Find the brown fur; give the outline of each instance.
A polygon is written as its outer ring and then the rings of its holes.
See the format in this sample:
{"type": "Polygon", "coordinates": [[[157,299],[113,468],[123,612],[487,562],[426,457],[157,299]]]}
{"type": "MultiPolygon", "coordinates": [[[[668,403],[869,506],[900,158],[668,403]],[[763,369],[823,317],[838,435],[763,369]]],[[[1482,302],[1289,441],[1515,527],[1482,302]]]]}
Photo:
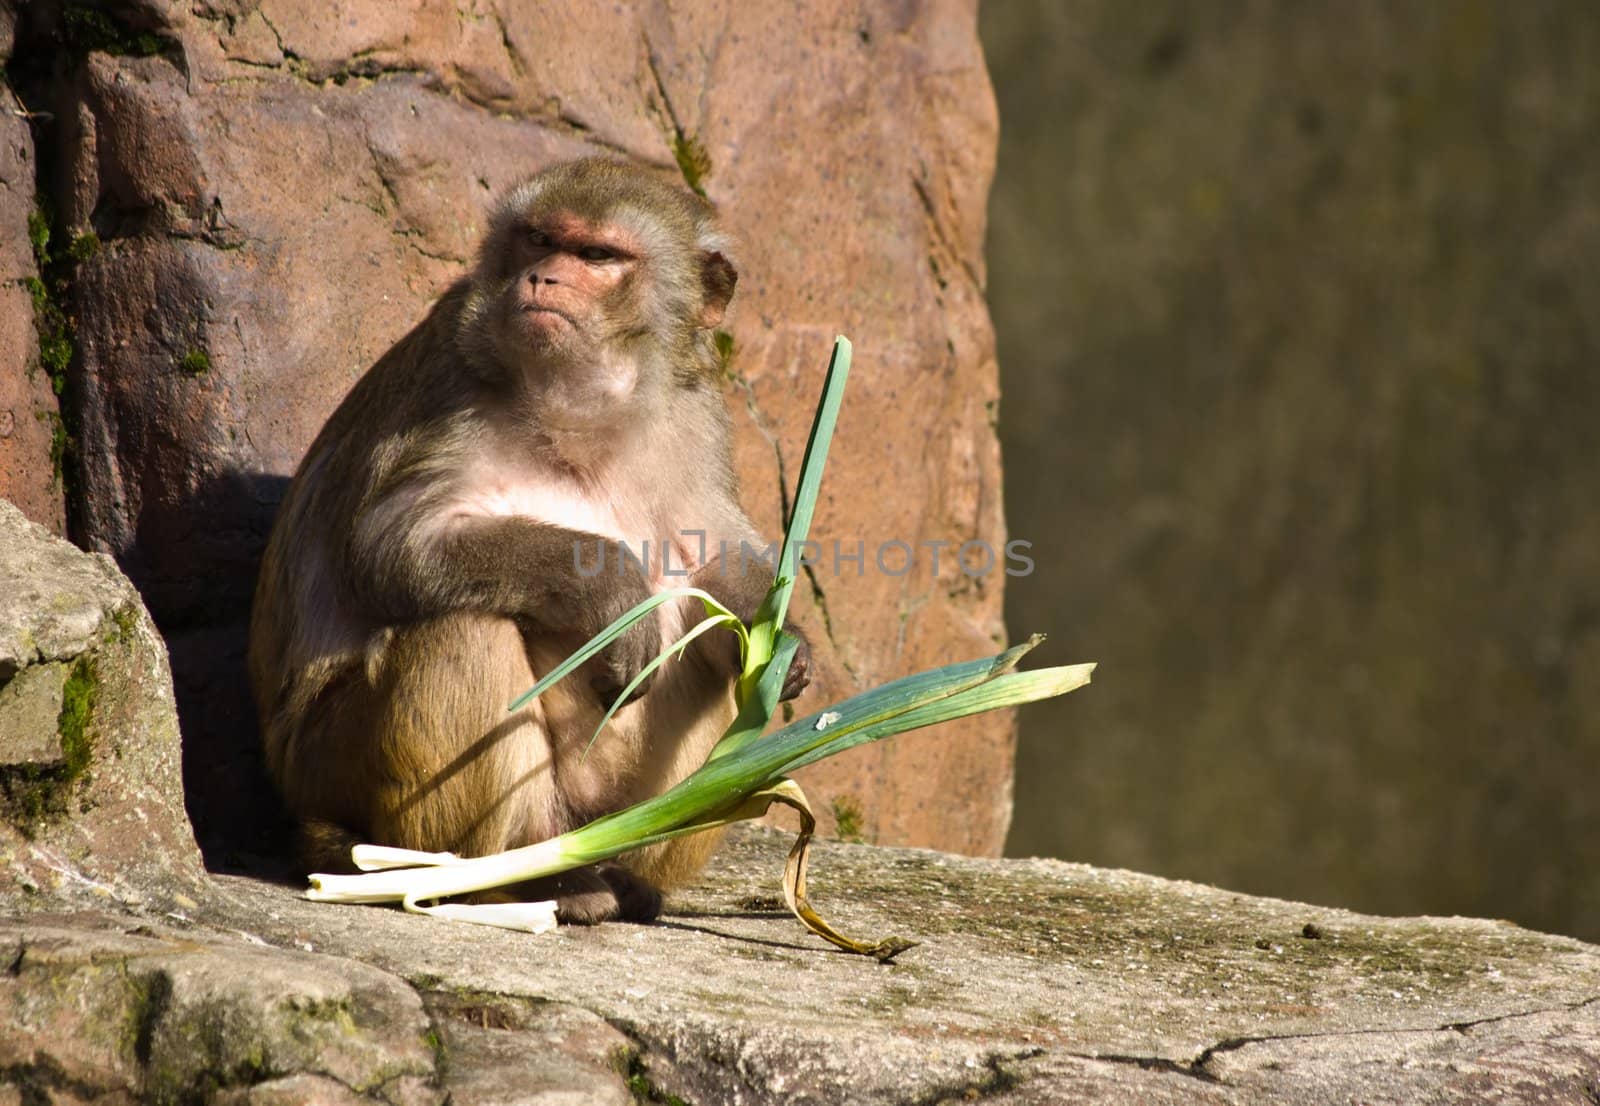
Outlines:
{"type": "MultiPolygon", "coordinates": [[[[666,789],[698,766],[732,717],[733,635],[716,631],[658,672],[646,695],[624,707],[590,747],[605,702],[698,612],[698,604],[670,607],[526,708],[508,715],[506,705],[599,628],[655,588],[688,582],[635,571],[581,577],[571,559],[572,542],[656,541],[703,529],[709,548],[764,545],[739,507],[728,455],[728,429],[706,328],[719,319],[737,279],[707,203],[637,168],[593,159],[556,167],[512,190],[494,213],[476,270],[458,283],[355,386],[311,446],[287,494],[265,556],[252,617],[250,664],[269,767],[301,829],[310,864],[327,865],[355,839],[474,856],[538,841],[666,789]]],[[[662,888],[698,872],[716,841],[708,833],[667,843],[546,885],[568,920],[654,916],[662,888]]],[[[694,580],[748,619],[772,580],[758,565],[693,564],[694,580]]],[[[790,674],[791,694],[806,682],[804,657],[790,674]]]]}

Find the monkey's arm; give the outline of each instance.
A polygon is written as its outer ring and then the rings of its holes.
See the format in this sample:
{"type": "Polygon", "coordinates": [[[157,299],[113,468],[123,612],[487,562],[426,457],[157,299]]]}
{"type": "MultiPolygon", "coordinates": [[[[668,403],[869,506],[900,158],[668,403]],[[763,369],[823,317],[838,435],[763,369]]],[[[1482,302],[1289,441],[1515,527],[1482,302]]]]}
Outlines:
{"type": "MultiPolygon", "coordinates": [[[[408,622],[466,610],[504,615],[543,633],[591,637],[653,592],[636,561],[622,555],[617,542],[530,518],[513,516],[453,517],[437,501],[439,497],[426,490],[389,497],[359,515],[347,550],[349,592],[366,613],[385,623],[408,622]]],[[[594,682],[603,697],[628,682],[660,649],[660,629],[656,619],[643,619],[601,654],[610,678],[594,682]]]]}

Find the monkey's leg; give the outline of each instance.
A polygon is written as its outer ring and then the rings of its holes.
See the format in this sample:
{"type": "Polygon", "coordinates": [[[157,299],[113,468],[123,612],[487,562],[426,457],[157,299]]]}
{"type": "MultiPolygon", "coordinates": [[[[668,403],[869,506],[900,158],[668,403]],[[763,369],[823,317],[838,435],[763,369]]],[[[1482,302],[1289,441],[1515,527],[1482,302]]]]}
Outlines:
{"type": "Polygon", "coordinates": [[[628,869],[651,885],[669,890],[693,879],[704,867],[724,836],[725,829],[714,829],[666,841],[624,854],[621,859],[628,869]]]}
{"type": "MultiPolygon", "coordinates": [[[[475,857],[542,840],[574,827],[556,779],[542,702],[510,715],[505,705],[536,682],[520,631],[512,621],[494,616],[460,613],[401,627],[395,633],[383,657],[371,732],[376,743],[378,770],[371,812],[371,831],[375,842],[475,857]]],[[[628,876],[590,867],[480,897],[500,900],[556,899],[558,917],[567,922],[592,923],[620,916],[643,919],[656,916],[660,895],[628,876]]]]}
{"type": "MultiPolygon", "coordinates": [[[[642,705],[648,713],[648,731],[654,738],[648,747],[652,759],[644,776],[653,782],[648,789],[638,790],[627,798],[634,803],[669,789],[701,767],[737,713],[730,680],[717,669],[714,660],[691,653],[678,662],[670,680],[663,680],[642,705]]],[[[711,830],[673,839],[623,854],[619,860],[626,868],[653,885],[666,891],[690,881],[699,873],[724,836],[722,830],[711,830]]]]}

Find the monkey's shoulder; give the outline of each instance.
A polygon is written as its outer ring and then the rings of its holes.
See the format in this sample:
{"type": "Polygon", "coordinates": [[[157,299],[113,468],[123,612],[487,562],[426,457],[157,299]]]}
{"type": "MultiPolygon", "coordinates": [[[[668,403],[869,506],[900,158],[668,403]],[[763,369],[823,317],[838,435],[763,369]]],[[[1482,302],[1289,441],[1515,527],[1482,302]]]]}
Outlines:
{"type": "Polygon", "coordinates": [[[330,423],[359,419],[371,421],[406,420],[428,416],[460,394],[462,380],[471,376],[465,352],[460,349],[457,338],[471,285],[464,278],[449,287],[432,306],[426,315],[387,349],[360,376],[335,411],[330,423]]]}

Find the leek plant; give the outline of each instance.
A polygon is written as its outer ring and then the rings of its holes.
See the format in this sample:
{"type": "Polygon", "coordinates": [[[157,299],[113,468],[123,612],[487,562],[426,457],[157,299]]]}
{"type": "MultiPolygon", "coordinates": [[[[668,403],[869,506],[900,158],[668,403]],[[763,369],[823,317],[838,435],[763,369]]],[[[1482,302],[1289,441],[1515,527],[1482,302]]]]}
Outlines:
{"type": "Polygon", "coordinates": [[[735,687],[736,717],[703,766],[663,794],[546,841],[478,859],[365,845],[352,850],[360,875],[312,874],[307,897],[322,901],[353,903],[401,902],[406,910],[452,919],[537,932],[554,927],[554,903],[449,904],[447,898],[542,877],[603,860],[663,840],[761,816],[775,803],[791,806],[801,815],[801,832],[785,866],[784,891],[790,910],[813,932],[846,950],[888,960],[913,944],[898,938],[863,943],[836,932],[808,905],[805,885],[809,842],[816,823],[803,793],[788,775],[799,768],[864,743],[957,718],[1064,694],[1089,682],[1092,663],[1017,672],[1016,663],[1043,639],[1038,635],[995,656],[946,666],[894,680],[765,734],[798,642],[782,631],[851,363],[851,343],[837,338],[804,457],[794,507],[780,552],[774,583],[750,627],[703,590],[682,587],[657,593],[617,620],[511,704],[513,712],[571,672],[660,604],[691,596],[705,605],[706,617],[660,655],[616,698],[619,704],[652,671],[708,630],[727,625],[739,635],[744,667],[735,687]]]}

